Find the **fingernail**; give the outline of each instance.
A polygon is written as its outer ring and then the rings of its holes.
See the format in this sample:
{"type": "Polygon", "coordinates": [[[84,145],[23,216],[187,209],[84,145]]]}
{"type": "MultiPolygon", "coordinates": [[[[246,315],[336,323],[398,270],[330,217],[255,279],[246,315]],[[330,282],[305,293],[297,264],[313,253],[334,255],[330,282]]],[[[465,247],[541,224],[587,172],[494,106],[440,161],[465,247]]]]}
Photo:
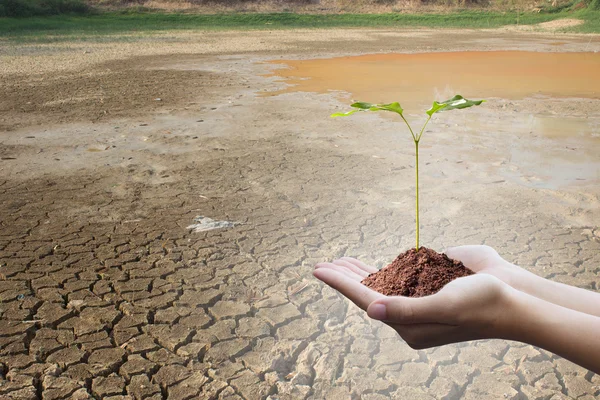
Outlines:
{"type": "Polygon", "coordinates": [[[374,304],[368,307],[368,316],[374,319],[379,320],[384,320],[387,318],[387,314],[386,307],[384,304],[374,304]]]}

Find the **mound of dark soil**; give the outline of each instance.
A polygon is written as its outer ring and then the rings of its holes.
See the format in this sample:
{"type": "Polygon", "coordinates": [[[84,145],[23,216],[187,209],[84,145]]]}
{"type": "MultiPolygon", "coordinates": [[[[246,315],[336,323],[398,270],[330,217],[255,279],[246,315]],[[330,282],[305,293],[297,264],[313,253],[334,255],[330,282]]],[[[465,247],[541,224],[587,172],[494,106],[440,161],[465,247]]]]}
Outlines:
{"type": "Polygon", "coordinates": [[[363,279],[362,283],[374,290],[385,295],[394,296],[421,297],[433,294],[442,289],[446,284],[455,279],[473,274],[473,272],[465,267],[462,262],[450,259],[447,255],[421,246],[418,251],[413,248],[401,254],[389,265],[363,279]]]}

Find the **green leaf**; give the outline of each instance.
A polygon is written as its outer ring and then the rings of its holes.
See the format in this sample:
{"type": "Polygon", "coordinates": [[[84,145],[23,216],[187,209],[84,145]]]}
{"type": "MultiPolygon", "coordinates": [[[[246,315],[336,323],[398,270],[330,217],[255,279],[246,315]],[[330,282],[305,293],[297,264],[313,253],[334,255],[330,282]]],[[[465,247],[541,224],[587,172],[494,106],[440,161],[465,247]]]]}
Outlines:
{"type": "Polygon", "coordinates": [[[443,108],[439,110],[443,111],[447,111],[455,109],[461,109],[468,108],[472,106],[477,106],[481,104],[487,100],[469,100],[460,95],[455,95],[455,96],[441,103],[447,105],[443,108]]]}
{"type": "Polygon", "coordinates": [[[436,102],[438,101],[434,101],[432,107],[428,110],[426,112],[430,117],[435,113],[443,109],[443,108],[447,107],[447,104],[436,102]]]}
{"type": "Polygon", "coordinates": [[[395,102],[387,104],[375,104],[363,102],[358,102],[351,105],[353,107],[358,108],[365,111],[389,111],[397,113],[402,116],[403,110],[399,103],[395,102]]]}
{"type": "Polygon", "coordinates": [[[340,117],[350,116],[351,115],[357,112],[364,111],[362,110],[353,110],[343,113],[335,113],[330,115],[331,118],[340,117]]]}
{"type": "Polygon", "coordinates": [[[376,104],[364,102],[356,102],[350,105],[356,109],[343,113],[335,113],[330,116],[333,117],[337,117],[348,116],[360,111],[392,111],[402,116],[403,110],[399,103],[395,102],[387,104],[376,104]]]}
{"type": "Polygon", "coordinates": [[[402,115],[403,111],[403,110],[399,103],[397,102],[392,102],[394,103],[376,105],[377,108],[381,110],[389,111],[397,113],[397,114],[402,115]]]}
{"type": "Polygon", "coordinates": [[[356,102],[352,104],[351,103],[351,107],[360,109],[364,110],[368,110],[371,108],[376,106],[376,104],[369,103],[365,102],[356,102]]]}

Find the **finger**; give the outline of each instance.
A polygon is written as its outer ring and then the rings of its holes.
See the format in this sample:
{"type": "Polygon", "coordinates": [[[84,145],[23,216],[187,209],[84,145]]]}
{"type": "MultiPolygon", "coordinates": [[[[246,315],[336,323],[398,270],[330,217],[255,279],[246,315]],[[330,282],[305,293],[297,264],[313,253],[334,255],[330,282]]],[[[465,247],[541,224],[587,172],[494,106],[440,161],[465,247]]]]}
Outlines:
{"type": "Polygon", "coordinates": [[[376,292],[344,274],[330,268],[318,268],[313,273],[314,276],[342,294],[362,309],[366,310],[369,305],[374,301],[385,297],[384,295],[376,292]]]}
{"type": "Polygon", "coordinates": [[[448,257],[460,261],[468,268],[476,271],[482,268],[487,264],[496,260],[502,260],[498,253],[491,247],[483,245],[467,245],[448,248],[445,252],[448,257]]]}
{"type": "Polygon", "coordinates": [[[385,297],[374,302],[368,306],[368,314],[371,318],[397,324],[445,323],[447,323],[448,305],[442,294],[438,293],[433,295],[417,298],[413,298],[398,296],[385,297]]]}
{"type": "Polygon", "coordinates": [[[370,274],[369,273],[355,265],[347,261],[340,259],[333,261],[333,263],[337,265],[343,266],[351,270],[357,274],[363,277],[363,278],[368,276],[370,274]]]}
{"type": "Polygon", "coordinates": [[[461,261],[464,263],[470,261],[472,262],[480,258],[481,252],[477,250],[482,246],[474,245],[465,245],[463,246],[459,246],[447,248],[444,252],[447,256],[453,259],[461,261]]]}
{"type": "Polygon", "coordinates": [[[370,266],[357,259],[349,257],[343,257],[339,260],[343,260],[348,262],[360,268],[368,273],[374,273],[379,271],[376,267],[370,266]]]}
{"type": "Polygon", "coordinates": [[[346,275],[351,278],[360,282],[361,282],[364,277],[345,267],[331,263],[320,263],[315,266],[316,269],[321,269],[326,268],[330,269],[335,270],[346,275]]]}

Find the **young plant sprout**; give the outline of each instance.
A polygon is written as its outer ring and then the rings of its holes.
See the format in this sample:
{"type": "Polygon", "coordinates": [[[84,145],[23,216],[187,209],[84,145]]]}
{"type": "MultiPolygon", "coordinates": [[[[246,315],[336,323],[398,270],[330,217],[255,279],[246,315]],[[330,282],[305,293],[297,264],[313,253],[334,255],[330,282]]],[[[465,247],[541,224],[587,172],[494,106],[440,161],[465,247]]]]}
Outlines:
{"type": "Polygon", "coordinates": [[[450,99],[442,102],[434,101],[432,107],[426,111],[428,117],[419,133],[415,134],[411,127],[403,115],[403,110],[400,104],[397,102],[386,104],[375,104],[363,102],[356,102],[350,105],[356,109],[343,113],[334,113],[330,117],[338,117],[349,116],[357,112],[370,111],[388,111],[398,113],[407,126],[412,136],[415,145],[416,175],[416,250],[419,251],[419,157],[419,143],[426,126],[436,112],[467,108],[473,106],[481,105],[485,100],[470,100],[466,99],[460,95],[456,95],[450,99]]]}

